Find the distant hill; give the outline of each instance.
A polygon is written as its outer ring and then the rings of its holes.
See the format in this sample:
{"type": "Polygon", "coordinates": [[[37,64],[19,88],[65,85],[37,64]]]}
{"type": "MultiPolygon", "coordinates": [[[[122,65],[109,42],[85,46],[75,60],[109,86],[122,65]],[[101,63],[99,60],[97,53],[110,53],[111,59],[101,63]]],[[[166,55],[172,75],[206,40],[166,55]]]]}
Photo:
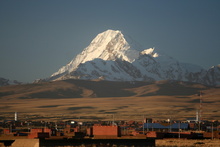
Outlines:
{"type": "Polygon", "coordinates": [[[6,79],[1,77],[0,78],[0,87],[2,86],[13,85],[17,85],[22,83],[15,80],[6,79]]]}
{"type": "Polygon", "coordinates": [[[0,98],[12,98],[10,97],[22,99],[41,98],[49,98],[53,99],[60,98],[80,98],[87,97],[85,98],[100,97],[128,97],[135,96],[140,97],[158,95],[179,95],[181,96],[198,94],[202,90],[206,90],[212,88],[201,84],[198,84],[186,82],[169,81],[147,82],[129,82],[97,81],[75,80],[67,80],[46,82],[18,85],[12,85],[8,86],[0,87],[0,98]]]}
{"type": "Polygon", "coordinates": [[[87,120],[108,120],[112,119],[112,114],[114,114],[117,120],[138,120],[142,119],[144,115],[151,118],[162,119],[166,119],[172,116],[173,117],[184,120],[190,117],[195,117],[196,112],[200,109],[200,99],[202,95],[203,116],[204,120],[220,120],[220,113],[219,109],[220,101],[220,87],[210,87],[199,84],[186,82],[168,81],[146,82],[121,82],[99,81],[73,80],[70,80],[42,82],[32,84],[12,85],[0,87],[0,111],[1,109],[0,119],[13,119],[13,112],[18,112],[21,120],[27,118],[34,120],[52,120],[57,121],[57,119],[68,120],[80,119],[87,120]]]}

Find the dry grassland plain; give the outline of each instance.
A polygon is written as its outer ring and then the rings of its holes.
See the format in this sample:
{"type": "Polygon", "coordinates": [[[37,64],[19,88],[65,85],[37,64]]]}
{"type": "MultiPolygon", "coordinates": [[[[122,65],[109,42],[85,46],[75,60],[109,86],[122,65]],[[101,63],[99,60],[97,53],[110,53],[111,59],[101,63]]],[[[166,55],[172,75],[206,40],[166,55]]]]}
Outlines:
{"type": "MultiPolygon", "coordinates": [[[[189,92],[190,89],[182,94],[177,93],[173,95],[171,94],[166,94],[166,89],[160,87],[166,86],[158,86],[154,84],[152,85],[135,87],[126,89],[126,91],[131,92],[131,90],[133,94],[129,96],[111,97],[93,97],[95,89],[82,88],[81,93],[79,98],[75,97],[66,97],[62,98],[62,95],[59,97],[42,98],[42,97],[23,98],[26,94],[21,94],[5,95],[0,97],[1,102],[0,105],[0,118],[9,120],[14,118],[14,112],[18,112],[18,118],[21,120],[25,120],[29,119],[36,120],[55,121],[66,120],[81,120],[79,121],[94,120],[131,120],[142,121],[143,117],[152,118],[158,120],[164,120],[168,119],[179,120],[185,120],[188,118],[195,118],[196,112],[200,107],[200,96],[198,96],[197,91],[189,92]],[[162,91],[159,94],[158,90],[162,91]]],[[[220,88],[206,88],[202,87],[204,95],[202,97],[203,102],[202,105],[202,116],[204,120],[220,120],[220,88]]],[[[18,92],[19,87],[13,87],[8,91],[4,88],[0,89],[0,93],[11,91],[15,88],[18,92]]],[[[68,88],[67,84],[63,84],[63,88],[68,88]]],[[[71,86],[77,89],[72,84],[71,86]]],[[[42,89],[38,90],[42,92],[42,89]]],[[[52,86],[47,86],[51,88],[52,86]]]]}

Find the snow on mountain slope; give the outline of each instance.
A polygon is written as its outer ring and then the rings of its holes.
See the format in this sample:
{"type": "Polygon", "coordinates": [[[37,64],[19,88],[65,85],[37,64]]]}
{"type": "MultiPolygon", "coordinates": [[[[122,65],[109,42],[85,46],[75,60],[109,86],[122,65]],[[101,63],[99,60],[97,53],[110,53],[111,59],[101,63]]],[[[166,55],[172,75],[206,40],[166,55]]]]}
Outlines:
{"type": "Polygon", "coordinates": [[[125,39],[123,34],[119,31],[108,30],[104,32],[97,35],[92,41],[89,46],[82,51],[83,52],[78,55],[68,64],[67,65],[62,67],[59,71],[51,75],[53,76],[51,77],[61,74],[69,73],[75,70],[79,64],[98,58],[105,60],[111,60],[113,61],[119,58],[126,61],[131,62],[138,58],[139,52],[135,50],[131,49],[136,47],[134,43],[131,47],[125,39]]]}
{"type": "Polygon", "coordinates": [[[205,77],[205,81],[207,85],[220,85],[220,64],[216,66],[212,66],[207,72],[207,75],[205,77]]]}
{"type": "Polygon", "coordinates": [[[211,68],[208,71],[196,65],[186,63],[182,63],[173,58],[156,52],[155,48],[151,48],[140,51],[142,48],[133,40],[129,37],[123,35],[120,31],[108,30],[104,32],[97,35],[92,41],[89,46],[82,51],[82,53],[78,54],[70,63],[63,67],[53,74],[46,80],[61,80],[73,78],[74,79],[79,79],[92,80],[96,79],[114,81],[148,81],[169,80],[173,80],[195,82],[210,85],[220,85],[220,77],[219,66],[211,68]]]}

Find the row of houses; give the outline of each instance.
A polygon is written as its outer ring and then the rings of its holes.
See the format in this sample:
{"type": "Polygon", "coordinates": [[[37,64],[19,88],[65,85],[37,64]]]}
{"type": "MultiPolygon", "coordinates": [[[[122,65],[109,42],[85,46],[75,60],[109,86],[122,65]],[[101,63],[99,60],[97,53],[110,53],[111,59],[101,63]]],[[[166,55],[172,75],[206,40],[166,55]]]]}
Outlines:
{"type": "Polygon", "coordinates": [[[61,128],[59,128],[56,126],[49,128],[45,126],[43,127],[36,127],[30,128],[14,127],[13,129],[9,128],[0,128],[0,135],[1,137],[5,135],[10,136],[18,137],[35,138],[51,138],[55,137],[66,138],[116,138],[121,137],[121,138],[125,137],[145,138],[216,138],[220,138],[219,129],[220,131],[220,126],[207,126],[207,131],[198,131],[193,130],[196,125],[192,125],[191,123],[172,122],[144,123],[132,122],[124,124],[117,125],[117,121],[113,124],[108,125],[101,123],[97,123],[89,126],[85,124],[81,123],[74,122],[66,125],[61,128]]]}
{"type": "Polygon", "coordinates": [[[73,120],[65,121],[50,122],[42,121],[18,121],[16,118],[16,121],[4,121],[0,122],[0,141],[10,139],[14,140],[19,139],[32,139],[41,138],[38,140],[52,140],[61,139],[57,141],[63,140],[101,140],[106,139],[115,140],[123,142],[123,139],[130,140],[139,139],[138,142],[140,142],[140,140],[144,140],[144,142],[151,140],[167,138],[173,138],[196,139],[220,139],[220,123],[217,121],[204,121],[200,122],[196,121],[172,121],[168,120],[160,121],[147,118],[142,121],[96,121],[78,122],[73,120]]]}

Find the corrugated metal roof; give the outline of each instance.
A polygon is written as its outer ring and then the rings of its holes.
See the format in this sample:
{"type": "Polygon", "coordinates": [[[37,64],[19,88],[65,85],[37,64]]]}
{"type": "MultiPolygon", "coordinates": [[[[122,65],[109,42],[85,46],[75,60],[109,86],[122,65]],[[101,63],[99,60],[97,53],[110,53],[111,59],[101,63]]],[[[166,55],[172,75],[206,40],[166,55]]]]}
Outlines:
{"type": "Polygon", "coordinates": [[[176,129],[187,129],[188,127],[188,123],[174,123],[170,125],[172,126],[168,125],[165,126],[159,123],[145,123],[144,126],[144,128],[148,128],[161,129],[171,129],[169,128],[176,129]]]}

